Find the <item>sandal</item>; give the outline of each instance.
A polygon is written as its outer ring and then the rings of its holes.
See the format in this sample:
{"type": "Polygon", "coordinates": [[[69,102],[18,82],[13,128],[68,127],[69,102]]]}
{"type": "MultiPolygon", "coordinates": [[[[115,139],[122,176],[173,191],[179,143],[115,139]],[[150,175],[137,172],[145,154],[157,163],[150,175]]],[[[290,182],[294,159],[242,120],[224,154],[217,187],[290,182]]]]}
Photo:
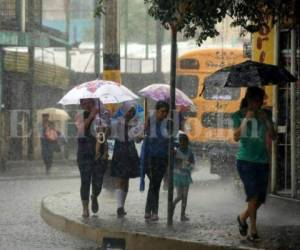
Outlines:
{"type": "Polygon", "coordinates": [[[124,217],[127,213],[127,211],[126,213],[123,207],[119,207],[117,210],[117,213],[118,217],[124,217]]]}
{"type": "Polygon", "coordinates": [[[151,218],[151,214],[147,213],[145,213],[144,218],[147,220],[151,218]]]}
{"type": "Polygon", "coordinates": [[[92,202],[91,207],[93,213],[97,213],[99,209],[98,200],[97,201],[97,196],[91,195],[91,204],[92,202]]]}
{"type": "Polygon", "coordinates": [[[156,214],[152,214],[151,219],[151,221],[158,221],[159,219],[158,215],[156,214]]]}
{"type": "Polygon", "coordinates": [[[241,236],[245,236],[247,235],[248,227],[247,223],[246,222],[242,222],[239,215],[238,214],[237,219],[239,227],[239,231],[241,235],[241,236]]]}
{"type": "Polygon", "coordinates": [[[252,242],[257,242],[261,241],[261,239],[257,233],[251,233],[251,234],[247,236],[247,239],[252,242]]]}
{"type": "Polygon", "coordinates": [[[185,216],[187,215],[182,215],[181,217],[181,221],[184,222],[185,221],[189,221],[189,217],[185,216]]]}

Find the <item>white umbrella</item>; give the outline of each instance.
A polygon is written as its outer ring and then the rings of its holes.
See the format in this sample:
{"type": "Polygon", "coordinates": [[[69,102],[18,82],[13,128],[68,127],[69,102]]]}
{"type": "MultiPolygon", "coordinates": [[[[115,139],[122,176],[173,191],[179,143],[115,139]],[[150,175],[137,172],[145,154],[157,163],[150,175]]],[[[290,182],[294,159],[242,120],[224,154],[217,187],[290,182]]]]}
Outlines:
{"type": "Polygon", "coordinates": [[[112,81],[109,81],[96,79],[96,80],[89,82],[83,83],[72,88],[58,103],[64,105],[80,104],[80,99],[86,99],[90,98],[99,99],[104,104],[111,104],[134,100],[140,98],[130,90],[124,86],[112,81]]]}
{"type": "Polygon", "coordinates": [[[52,120],[66,120],[70,119],[70,117],[68,113],[65,110],[51,107],[49,108],[41,109],[37,111],[37,115],[40,120],[42,116],[42,114],[49,114],[49,119],[52,120]]]}

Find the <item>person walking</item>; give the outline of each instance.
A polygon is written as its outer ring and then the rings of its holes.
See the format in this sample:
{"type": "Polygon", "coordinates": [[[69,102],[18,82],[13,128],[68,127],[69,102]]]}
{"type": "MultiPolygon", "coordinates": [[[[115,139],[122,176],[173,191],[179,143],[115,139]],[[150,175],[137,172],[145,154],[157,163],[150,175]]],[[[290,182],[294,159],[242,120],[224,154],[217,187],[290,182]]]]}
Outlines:
{"type": "Polygon", "coordinates": [[[48,142],[45,136],[45,132],[48,127],[49,119],[49,114],[45,113],[43,114],[42,115],[42,121],[39,125],[40,140],[41,146],[41,154],[46,170],[47,175],[51,166],[51,164],[49,164],[48,147],[49,149],[48,142]]]}
{"type": "Polygon", "coordinates": [[[269,158],[267,144],[267,138],[270,137],[274,140],[276,136],[270,112],[266,110],[262,109],[265,94],[264,90],[258,87],[248,87],[241,109],[233,114],[234,141],[240,141],[237,157],[237,169],[245,190],[246,196],[247,208],[239,214],[237,218],[240,234],[247,237],[249,241],[259,241],[260,239],[257,230],[256,222],[257,220],[257,212],[260,206],[265,202],[267,193],[269,168],[269,158]],[[248,233],[248,228],[247,219],[250,218],[250,230],[248,233]]]}
{"type": "Polygon", "coordinates": [[[126,215],[124,207],[128,191],[129,185],[129,179],[139,177],[140,173],[139,164],[140,163],[138,155],[136,148],[135,143],[138,139],[137,133],[129,133],[138,126],[139,121],[136,117],[136,103],[132,102],[125,102],[120,109],[121,116],[116,118],[112,121],[111,130],[112,137],[115,141],[111,165],[111,176],[115,177],[116,187],[117,209],[117,214],[120,218],[126,215]]]}
{"type": "Polygon", "coordinates": [[[77,161],[80,173],[81,182],[80,193],[82,204],[83,211],[82,216],[85,217],[89,217],[89,205],[90,187],[92,186],[91,204],[91,208],[93,213],[97,213],[99,209],[98,201],[98,197],[102,189],[103,179],[107,166],[107,152],[103,151],[104,147],[100,147],[101,151],[96,153],[96,126],[95,122],[97,114],[99,114],[99,110],[96,106],[96,101],[93,99],[80,99],[80,105],[84,111],[82,115],[77,114],[75,123],[78,131],[78,142],[77,161]],[[98,153],[101,153],[99,158],[98,153]]]}
{"type": "Polygon", "coordinates": [[[166,173],[168,162],[168,147],[169,141],[168,137],[167,120],[166,120],[169,110],[169,106],[167,102],[163,101],[159,101],[156,103],[155,110],[156,112],[151,116],[146,125],[145,132],[145,136],[142,148],[144,149],[142,166],[145,168],[145,172],[149,179],[149,185],[146,203],[145,212],[145,219],[150,219],[154,221],[159,220],[158,214],[159,202],[159,196],[160,188],[163,177],[166,173]]]}
{"type": "Polygon", "coordinates": [[[55,128],[55,126],[53,122],[48,120],[49,116],[48,115],[44,115],[46,116],[43,116],[42,127],[41,148],[42,154],[42,158],[45,165],[46,170],[46,174],[49,174],[51,168],[53,164],[53,154],[56,148],[57,144],[58,134],[55,128]]]}
{"type": "Polygon", "coordinates": [[[186,210],[189,187],[189,185],[192,183],[191,172],[195,163],[194,156],[193,152],[189,146],[189,139],[187,135],[183,133],[179,133],[179,147],[175,151],[175,158],[174,181],[174,185],[177,190],[177,196],[173,202],[173,215],[175,210],[176,204],[181,201],[181,221],[187,221],[190,219],[186,215],[185,210],[186,210]]]}

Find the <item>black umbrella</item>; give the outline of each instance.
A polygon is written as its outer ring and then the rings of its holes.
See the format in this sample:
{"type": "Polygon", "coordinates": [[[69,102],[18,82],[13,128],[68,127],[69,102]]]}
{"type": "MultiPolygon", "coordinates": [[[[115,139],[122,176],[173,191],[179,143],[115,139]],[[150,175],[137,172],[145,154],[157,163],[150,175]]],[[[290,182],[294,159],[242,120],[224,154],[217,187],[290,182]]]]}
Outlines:
{"type": "Polygon", "coordinates": [[[245,62],[223,68],[217,71],[205,79],[205,85],[211,87],[209,86],[218,87],[240,87],[261,86],[273,84],[279,84],[297,81],[297,79],[285,69],[283,67],[267,64],[257,62],[249,60],[245,61],[245,62]]]}

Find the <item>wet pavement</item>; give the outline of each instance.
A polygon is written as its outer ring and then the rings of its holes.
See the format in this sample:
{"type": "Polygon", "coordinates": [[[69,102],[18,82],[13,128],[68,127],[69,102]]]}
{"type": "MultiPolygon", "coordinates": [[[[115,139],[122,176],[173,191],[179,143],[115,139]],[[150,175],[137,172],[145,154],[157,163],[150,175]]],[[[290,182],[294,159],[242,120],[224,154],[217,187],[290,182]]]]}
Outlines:
{"type": "Polygon", "coordinates": [[[31,162],[26,161],[22,162],[10,162],[6,171],[0,173],[0,249],[97,249],[96,243],[75,238],[51,228],[40,218],[40,206],[42,198],[48,196],[57,199],[53,202],[47,203],[57,212],[80,223],[104,227],[112,227],[118,230],[128,230],[138,232],[144,232],[162,236],[220,245],[240,246],[270,249],[299,249],[300,243],[300,203],[287,201],[269,197],[266,205],[258,213],[258,224],[259,232],[263,240],[260,244],[253,244],[239,236],[238,229],[236,223],[236,217],[240,210],[244,208],[244,197],[238,181],[230,179],[221,182],[215,175],[209,175],[209,169],[206,163],[193,173],[194,182],[191,186],[187,210],[191,221],[183,223],[179,222],[180,205],[178,205],[174,218],[174,225],[170,228],[166,226],[167,204],[167,191],[161,191],[160,220],[156,223],[144,223],[143,214],[146,194],[138,191],[138,180],[132,180],[126,206],[128,214],[125,219],[117,219],[116,214],[116,204],[112,178],[105,178],[103,193],[100,198],[100,211],[97,217],[92,217],[84,222],[81,217],[81,208],[79,194],[80,181],[77,167],[74,161],[56,161],[49,175],[46,175],[42,162],[37,161],[31,162]],[[59,197],[53,195],[61,192],[65,193],[59,197]]]}
{"type": "MultiPolygon", "coordinates": [[[[40,216],[40,202],[43,197],[64,190],[76,192],[79,186],[79,179],[63,179],[55,180],[50,178],[38,179],[34,179],[33,173],[31,175],[25,171],[19,170],[20,175],[23,172],[23,176],[30,176],[30,179],[17,180],[11,176],[7,176],[0,181],[0,250],[14,250],[53,249],[73,250],[71,249],[82,250],[97,250],[97,244],[91,241],[79,239],[56,230],[47,225],[40,216]]],[[[0,178],[4,177],[0,172],[0,178]]]]}
{"type": "Polygon", "coordinates": [[[175,212],[174,224],[171,228],[166,226],[167,222],[167,192],[162,190],[160,199],[161,201],[159,215],[161,219],[157,222],[147,222],[143,219],[146,194],[138,191],[138,180],[132,180],[130,184],[130,189],[126,205],[127,215],[123,220],[116,217],[116,203],[111,180],[107,179],[105,188],[100,197],[100,211],[97,215],[85,220],[81,218],[81,210],[79,193],[66,191],[46,198],[43,202],[49,210],[54,213],[65,217],[70,220],[83,224],[111,230],[139,233],[144,233],[157,236],[210,244],[238,247],[245,247],[269,249],[299,249],[300,243],[300,203],[287,201],[269,197],[266,205],[262,207],[258,214],[258,227],[260,235],[263,239],[261,243],[252,243],[243,238],[239,235],[236,220],[237,215],[244,207],[244,201],[243,192],[237,189],[238,186],[236,180],[219,181],[213,180],[209,181],[197,182],[192,185],[190,191],[187,212],[191,220],[183,223],[179,221],[180,205],[175,212]]]}
{"type": "Polygon", "coordinates": [[[48,174],[46,174],[46,170],[42,161],[41,160],[27,161],[9,161],[6,165],[6,169],[1,169],[0,174],[0,181],[13,180],[26,180],[49,179],[54,179],[75,178],[79,178],[79,171],[76,162],[73,158],[72,160],[56,160],[53,165],[48,174]]]}

